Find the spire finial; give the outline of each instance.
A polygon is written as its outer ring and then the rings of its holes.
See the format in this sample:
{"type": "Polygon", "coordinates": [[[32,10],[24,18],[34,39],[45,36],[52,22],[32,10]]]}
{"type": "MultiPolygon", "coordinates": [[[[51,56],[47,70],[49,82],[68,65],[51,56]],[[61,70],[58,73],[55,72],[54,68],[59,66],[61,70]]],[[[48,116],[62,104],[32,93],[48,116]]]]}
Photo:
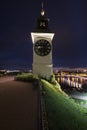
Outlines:
{"type": "Polygon", "coordinates": [[[42,0],[42,2],[42,10],[44,5],[43,2],[42,0]]]}
{"type": "Polygon", "coordinates": [[[43,8],[44,5],[42,0],[42,6],[41,15],[44,16],[45,12],[43,8]]]}

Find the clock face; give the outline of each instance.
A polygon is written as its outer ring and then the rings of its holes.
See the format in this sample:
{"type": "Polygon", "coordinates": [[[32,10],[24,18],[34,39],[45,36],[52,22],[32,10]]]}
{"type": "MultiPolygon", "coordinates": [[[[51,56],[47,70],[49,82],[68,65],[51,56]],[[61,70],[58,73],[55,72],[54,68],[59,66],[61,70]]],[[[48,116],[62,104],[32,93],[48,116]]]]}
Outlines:
{"type": "Polygon", "coordinates": [[[35,43],[34,48],[35,53],[40,56],[45,56],[49,54],[51,50],[51,44],[46,40],[42,39],[40,40],[39,40],[35,43]]]}

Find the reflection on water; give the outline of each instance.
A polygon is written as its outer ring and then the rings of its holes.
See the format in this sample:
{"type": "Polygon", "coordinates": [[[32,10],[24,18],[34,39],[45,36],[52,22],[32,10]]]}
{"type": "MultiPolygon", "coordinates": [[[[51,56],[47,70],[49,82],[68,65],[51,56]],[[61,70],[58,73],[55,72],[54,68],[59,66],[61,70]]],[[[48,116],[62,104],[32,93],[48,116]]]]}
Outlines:
{"type": "Polygon", "coordinates": [[[83,73],[79,73],[75,72],[71,73],[72,72],[64,72],[60,71],[59,73],[55,73],[55,77],[57,81],[60,85],[63,91],[65,91],[69,96],[75,100],[75,102],[79,103],[82,107],[83,106],[87,107],[87,76],[85,73],[85,77],[83,73]]]}

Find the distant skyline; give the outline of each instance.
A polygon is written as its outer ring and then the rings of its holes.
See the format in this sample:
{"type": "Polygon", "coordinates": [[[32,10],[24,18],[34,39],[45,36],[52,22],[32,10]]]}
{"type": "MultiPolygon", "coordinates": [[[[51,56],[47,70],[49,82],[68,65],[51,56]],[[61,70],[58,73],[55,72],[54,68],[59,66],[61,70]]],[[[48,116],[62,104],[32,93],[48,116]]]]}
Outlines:
{"type": "MultiPolygon", "coordinates": [[[[46,13],[46,15],[50,20],[50,27],[51,29],[55,34],[53,41],[53,63],[54,67],[87,67],[87,5],[85,0],[66,0],[68,1],[61,0],[49,1],[43,0],[44,4],[44,8],[46,13]]],[[[36,21],[39,16],[40,16],[41,6],[41,0],[35,1],[36,0],[31,0],[23,1],[25,0],[19,1],[13,1],[9,0],[7,1],[5,0],[0,2],[0,68],[13,69],[19,69],[24,68],[24,69],[28,68],[32,68],[33,56],[33,47],[30,34],[34,29],[36,25],[36,21]]]]}

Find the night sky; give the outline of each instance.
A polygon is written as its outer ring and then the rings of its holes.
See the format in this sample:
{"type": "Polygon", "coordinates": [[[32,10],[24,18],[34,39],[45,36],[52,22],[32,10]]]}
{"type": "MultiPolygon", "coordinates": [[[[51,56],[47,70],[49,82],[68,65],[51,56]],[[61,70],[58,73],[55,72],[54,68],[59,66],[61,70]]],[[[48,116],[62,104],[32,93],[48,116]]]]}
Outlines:
{"type": "MultiPolygon", "coordinates": [[[[54,67],[87,67],[87,4],[86,0],[44,0],[44,8],[46,16],[50,19],[50,26],[51,30],[55,33],[55,36],[53,42],[53,61],[54,67]]],[[[4,0],[0,2],[0,69],[4,68],[7,69],[27,69],[32,67],[32,58],[33,60],[32,53],[32,45],[31,36],[30,34],[34,29],[36,25],[36,21],[39,16],[40,16],[41,6],[41,0],[35,1],[37,0],[10,0],[12,1],[6,0],[4,0]]]]}

